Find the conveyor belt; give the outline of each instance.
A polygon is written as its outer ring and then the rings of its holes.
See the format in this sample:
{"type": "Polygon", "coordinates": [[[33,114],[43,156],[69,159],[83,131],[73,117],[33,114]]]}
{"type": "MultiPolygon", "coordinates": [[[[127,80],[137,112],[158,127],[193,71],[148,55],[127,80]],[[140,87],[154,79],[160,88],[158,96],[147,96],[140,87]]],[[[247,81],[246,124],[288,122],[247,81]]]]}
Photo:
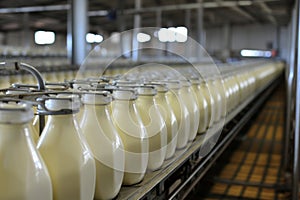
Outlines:
{"type": "Polygon", "coordinates": [[[239,137],[239,140],[235,141],[235,150],[230,152],[229,150],[226,155],[215,164],[219,166],[219,170],[216,170],[218,174],[206,179],[211,185],[208,193],[204,194],[197,194],[196,197],[202,196],[202,199],[268,199],[272,200],[277,199],[289,199],[283,189],[285,184],[284,179],[284,174],[282,170],[282,150],[284,126],[284,91],[282,86],[271,97],[261,110],[259,114],[254,120],[251,126],[243,136],[239,137]]]}

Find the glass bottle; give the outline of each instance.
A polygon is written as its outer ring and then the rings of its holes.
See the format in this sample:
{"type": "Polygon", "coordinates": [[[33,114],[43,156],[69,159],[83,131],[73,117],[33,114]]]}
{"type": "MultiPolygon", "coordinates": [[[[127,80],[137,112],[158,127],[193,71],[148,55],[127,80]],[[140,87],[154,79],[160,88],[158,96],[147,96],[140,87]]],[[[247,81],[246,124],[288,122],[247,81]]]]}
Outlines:
{"type": "Polygon", "coordinates": [[[95,195],[94,199],[112,199],[117,196],[122,184],[124,173],[125,156],[124,149],[121,139],[111,119],[108,109],[112,100],[112,96],[107,92],[101,92],[94,93],[90,92],[83,95],[82,97],[82,101],[84,105],[84,110],[82,119],[80,125],[90,147],[93,153],[94,158],[96,162],[96,180],[95,195]]]}
{"type": "Polygon", "coordinates": [[[40,200],[52,200],[52,189],[51,180],[46,166],[35,146],[32,136],[30,125],[33,116],[33,112],[30,105],[24,104],[8,104],[0,103],[0,164],[0,199],[21,200],[21,199],[40,200]]]}
{"type": "MultiPolygon", "coordinates": [[[[29,127],[31,135],[32,138],[34,143],[37,144],[37,142],[39,138],[39,129],[38,130],[35,128],[39,128],[39,118],[38,115],[35,115],[30,124],[29,122],[29,127]]],[[[7,90],[5,94],[26,94],[30,90],[14,88],[9,88],[11,89],[7,90]]],[[[36,107],[32,107],[34,113],[36,113],[36,107]]]]}
{"type": "Polygon", "coordinates": [[[167,144],[166,159],[169,159],[173,157],[175,153],[176,149],[177,141],[177,137],[178,129],[179,131],[177,120],[174,111],[171,106],[168,97],[167,99],[167,94],[169,91],[168,86],[167,88],[166,84],[160,83],[162,84],[157,84],[153,85],[155,86],[157,90],[157,94],[155,97],[155,101],[158,106],[158,108],[166,124],[167,130],[167,144]]]}
{"type": "Polygon", "coordinates": [[[147,133],[147,137],[149,144],[149,156],[147,168],[148,170],[153,171],[159,169],[162,165],[166,157],[167,137],[167,131],[165,122],[155,102],[155,96],[157,93],[156,89],[150,86],[143,86],[137,88],[138,94],[138,98],[136,102],[137,109],[147,133]]]}
{"type": "Polygon", "coordinates": [[[221,116],[220,118],[222,118],[226,117],[227,111],[227,106],[225,90],[224,86],[224,82],[222,78],[223,77],[219,77],[215,76],[213,82],[214,86],[217,90],[220,96],[220,100],[221,116]]]}
{"type": "Polygon", "coordinates": [[[198,109],[200,113],[198,128],[198,133],[203,133],[206,131],[208,123],[208,107],[206,99],[203,94],[202,90],[200,86],[201,81],[197,78],[193,78],[195,79],[191,79],[192,87],[193,90],[197,98],[197,103],[198,109]]]}
{"type": "Polygon", "coordinates": [[[214,105],[215,109],[214,107],[215,114],[214,112],[214,121],[215,123],[219,121],[220,121],[222,114],[222,98],[218,88],[217,88],[213,77],[210,77],[208,80],[207,85],[209,92],[211,96],[214,100],[215,104],[214,105]]]}
{"type": "Polygon", "coordinates": [[[179,128],[177,135],[177,143],[176,148],[178,149],[182,149],[186,147],[188,142],[190,131],[190,115],[186,105],[184,104],[182,96],[180,92],[181,85],[179,81],[166,81],[166,83],[170,90],[167,93],[167,97],[174,112],[179,128]]]}
{"type": "Polygon", "coordinates": [[[148,162],[148,153],[149,147],[146,130],[137,111],[136,104],[137,95],[134,90],[126,89],[115,89],[113,92],[114,101],[112,101],[112,116],[113,122],[123,143],[125,152],[125,171],[123,181],[123,185],[131,185],[136,184],[143,180],[146,170],[148,162]]]}
{"type": "Polygon", "coordinates": [[[53,190],[53,196],[55,200],[64,200],[68,199],[77,200],[92,200],[94,196],[95,186],[95,162],[91,152],[74,115],[79,109],[80,103],[78,97],[67,97],[65,96],[59,97],[59,95],[55,97],[48,97],[40,99],[42,107],[39,107],[40,114],[48,114],[48,119],[41,136],[38,142],[37,147],[44,159],[49,171],[52,180],[53,190]]]}
{"type": "Polygon", "coordinates": [[[193,141],[195,138],[197,134],[199,123],[200,114],[199,111],[197,104],[197,98],[193,91],[191,87],[191,83],[187,80],[181,80],[182,87],[179,91],[181,92],[179,94],[181,95],[183,102],[186,106],[188,110],[190,117],[190,131],[188,139],[189,141],[193,141]]]}
{"type": "Polygon", "coordinates": [[[208,113],[208,119],[207,128],[211,127],[213,124],[215,120],[216,110],[215,104],[216,104],[212,94],[210,91],[210,90],[206,81],[202,81],[200,84],[200,86],[203,96],[206,100],[207,101],[208,113]]]}

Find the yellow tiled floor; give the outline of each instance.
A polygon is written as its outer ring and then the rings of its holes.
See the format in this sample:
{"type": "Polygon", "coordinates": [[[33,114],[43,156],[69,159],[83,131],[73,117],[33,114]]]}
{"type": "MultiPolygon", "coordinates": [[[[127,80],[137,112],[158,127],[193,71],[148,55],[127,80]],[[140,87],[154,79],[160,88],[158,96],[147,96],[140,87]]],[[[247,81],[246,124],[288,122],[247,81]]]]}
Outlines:
{"type": "Polygon", "coordinates": [[[284,183],[283,173],[281,168],[281,153],[284,125],[284,91],[282,86],[273,93],[273,94],[263,107],[246,134],[246,136],[237,147],[235,151],[231,153],[231,156],[224,165],[219,174],[214,177],[213,184],[205,199],[264,199],[268,200],[281,199],[287,199],[286,194],[277,192],[275,187],[284,183]]]}

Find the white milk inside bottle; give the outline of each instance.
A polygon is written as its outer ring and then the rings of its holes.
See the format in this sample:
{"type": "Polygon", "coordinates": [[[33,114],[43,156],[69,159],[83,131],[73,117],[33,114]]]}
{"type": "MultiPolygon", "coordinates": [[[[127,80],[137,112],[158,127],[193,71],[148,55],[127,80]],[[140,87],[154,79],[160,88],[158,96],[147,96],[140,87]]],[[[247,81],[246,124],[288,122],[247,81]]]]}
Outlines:
{"type": "Polygon", "coordinates": [[[178,133],[177,136],[177,143],[176,148],[179,149],[185,148],[187,145],[190,132],[190,117],[189,112],[186,105],[183,103],[183,99],[180,94],[179,90],[180,90],[181,86],[180,82],[176,81],[167,81],[166,83],[170,90],[167,93],[167,99],[168,99],[176,117],[177,123],[179,127],[178,133]]]}
{"type": "Polygon", "coordinates": [[[13,200],[27,199],[34,200],[52,200],[52,189],[50,177],[46,166],[36,148],[31,136],[30,123],[33,117],[33,112],[30,106],[25,104],[7,104],[1,103],[0,106],[0,163],[0,199],[13,200]]]}
{"type": "Polygon", "coordinates": [[[125,152],[125,171],[123,181],[123,185],[132,185],[138,183],[143,180],[146,170],[148,162],[148,153],[149,147],[146,130],[137,111],[136,106],[136,101],[137,97],[134,90],[124,89],[118,89],[113,91],[114,100],[112,103],[112,116],[113,122],[123,143],[125,152]]]}
{"type": "Polygon", "coordinates": [[[197,78],[195,78],[191,80],[192,86],[192,88],[197,98],[197,103],[198,109],[200,113],[198,128],[198,133],[204,133],[206,130],[209,122],[208,121],[208,105],[206,99],[203,94],[202,90],[200,86],[201,81],[197,78]]]}
{"type": "Polygon", "coordinates": [[[44,159],[49,171],[50,176],[52,180],[53,194],[54,199],[59,200],[64,200],[68,199],[77,200],[92,200],[94,196],[95,184],[95,163],[90,149],[75,118],[74,113],[78,112],[80,104],[78,97],[67,97],[66,96],[48,97],[44,99],[43,98],[44,106],[39,108],[39,112],[48,115],[48,119],[41,136],[38,142],[37,146],[44,159]]]}
{"type": "Polygon", "coordinates": [[[214,117],[214,121],[215,123],[219,121],[220,121],[222,114],[222,98],[220,93],[214,82],[214,80],[215,79],[212,78],[208,79],[207,86],[209,90],[209,92],[215,103],[214,106],[214,112],[215,110],[214,117]]]}
{"type": "Polygon", "coordinates": [[[200,84],[200,88],[202,92],[203,96],[206,100],[207,101],[208,115],[208,119],[207,128],[211,127],[213,124],[215,120],[215,109],[216,109],[215,105],[215,101],[208,87],[208,84],[204,81],[203,80],[200,84]]]}
{"type": "Polygon", "coordinates": [[[225,75],[223,75],[224,77],[224,88],[226,101],[227,105],[226,103],[227,112],[230,112],[232,108],[233,100],[234,92],[232,88],[233,87],[230,81],[230,77],[225,75]]]}
{"type": "Polygon", "coordinates": [[[239,82],[237,81],[239,81],[237,77],[237,74],[236,73],[232,75],[232,78],[235,83],[235,87],[237,91],[236,90],[235,101],[236,105],[240,103],[241,101],[241,93],[242,87],[241,89],[239,82]]]}
{"type": "Polygon", "coordinates": [[[197,134],[199,123],[200,114],[199,111],[197,104],[196,96],[194,93],[194,92],[191,87],[191,83],[187,80],[181,80],[182,88],[178,91],[181,91],[179,93],[181,96],[183,100],[183,102],[186,106],[188,110],[190,118],[190,131],[188,139],[189,141],[193,141],[195,138],[197,134]]]}
{"type": "Polygon", "coordinates": [[[223,81],[222,77],[215,77],[213,82],[215,89],[216,87],[221,98],[221,117],[223,118],[225,117],[227,113],[227,109],[226,104],[227,106],[225,91],[224,85],[224,81],[223,81]]]}
{"type": "Polygon", "coordinates": [[[167,97],[167,92],[169,91],[168,87],[164,84],[155,84],[155,86],[157,90],[157,94],[155,97],[155,101],[158,106],[158,108],[166,124],[167,130],[167,146],[166,159],[168,159],[172,158],[175,153],[177,142],[177,137],[179,128],[178,126],[176,117],[174,112],[167,97]]]}
{"type": "Polygon", "coordinates": [[[108,109],[112,99],[111,95],[107,92],[96,93],[87,93],[82,96],[82,101],[84,105],[84,110],[82,119],[80,125],[90,147],[93,153],[96,164],[96,182],[95,195],[94,199],[112,199],[117,196],[122,184],[124,173],[125,156],[122,142],[120,137],[112,122],[108,109]]]}
{"type": "Polygon", "coordinates": [[[149,146],[149,156],[147,168],[148,170],[153,171],[159,169],[162,165],[166,157],[167,137],[167,131],[165,122],[155,102],[155,96],[158,92],[152,87],[146,86],[136,88],[139,96],[136,102],[137,109],[143,123],[146,129],[149,146]]]}

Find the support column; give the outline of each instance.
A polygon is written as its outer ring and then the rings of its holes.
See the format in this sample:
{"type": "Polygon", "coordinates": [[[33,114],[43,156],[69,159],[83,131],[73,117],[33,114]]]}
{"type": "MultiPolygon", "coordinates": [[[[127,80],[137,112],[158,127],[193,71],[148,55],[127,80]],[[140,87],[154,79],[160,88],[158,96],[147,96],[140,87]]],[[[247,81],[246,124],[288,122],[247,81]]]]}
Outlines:
{"type": "Polygon", "coordinates": [[[225,23],[227,24],[224,24],[223,29],[223,43],[224,41],[223,45],[225,46],[223,46],[222,55],[223,59],[225,59],[229,57],[230,56],[231,44],[231,27],[229,23],[225,23]]]}
{"type": "Polygon", "coordinates": [[[30,32],[29,25],[29,13],[25,12],[27,13],[23,13],[23,17],[22,22],[23,20],[22,29],[23,29],[22,32],[22,41],[23,47],[28,48],[30,47],[31,38],[30,34],[29,30],[30,32]]]}
{"type": "MultiPolygon", "coordinates": [[[[185,10],[185,25],[188,30],[188,38],[190,33],[191,34],[192,33],[191,18],[191,10],[189,9],[187,10],[185,10]]],[[[186,45],[185,46],[185,54],[187,58],[191,58],[192,56],[191,50],[192,52],[192,50],[189,45],[186,45]]],[[[189,44],[190,41],[188,39],[187,44],[189,44]]]]}
{"type": "Polygon", "coordinates": [[[281,32],[281,28],[278,24],[276,27],[276,44],[274,48],[275,50],[279,51],[280,47],[280,42],[281,32]]]}
{"type": "Polygon", "coordinates": [[[300,44],[300,31],[299,33],[300,25],[300,7],[299,0],[296,0],[296,16],[295,14],[296,22],[296,43],[298,51],[294,51],[296,52],[297,61],[295,67],[296,74],[295,75],[296,90],[295,105],[295,123],[294,140],[294,144],[293,148],[294,152],[293,163],[292,184],[292,198],[293,200],[297,200],[299,197],[299,166],[300,138],[300,103],[299,105],[300,99],[300,80],[299,82],[300,74],[300,50],[299,52],[300,44]]]}
{"type": "Polygon", "coordinates": [[[156,12],[156,27],[161,28],[162,26],[162,12],[159,8],[156,12]]]}
{"type": "Polygon", "coordinates": [[[70,60],[71,58],[71,63],[75,65],[79,65],[83,62],[86,57],[87,53],[86,34],[88,30],[88,13],[87,15],[88,7],[88,1],[86,0],[71,0],[71,7],[68,12],[68,25],[67,42],[68,56],[70,60]]]}
{"type": "MultiPolygon", "coordinates": [[[[205,47],[205,36],[203,22],[203,0],[199,0],[196,2],[200,3],[199,8],[197,10],[197,38],[196,36],[197,42],[201,44],[204,49],[205,47]]],[[[201,57],[203,52],[202,51],[201,47],[199,50],[198,48],[198,56],[200,56],[201,57]]]]}
{"type": "Polygon", "coordinates": [[[124,5],[126,4],[126,0],[118,0],[118,6],[119,10],[117,20],[118,20],[119,32],[121,33],[120,36],[120,51],[121,55],[123,55],[125,50],[124,49],[124,41],[122,31],[123,33],[126,29],[126,22],[125,18],[126,16],[124,14],[124,5]]]}
{"type": "Polygon", "coordinates": [[[191,29],[191,10],[189,9],[187,10],[185,10],[185,25],[187,28],[189,32],[191,29]]]}
{"type": "MultiPolygon", "coordinates": [[[[133,51],[132,52],[132,60],[134,61],[138,61],[139,59],[139,51],[137,50],[139,46],[137,39],[137,36],[138,30],[135,30],[139,28],[140,28],[141,24],[141,18],[140,14],[135,14],[134,17],[134,29],[132,37],[132,47],[133,51]]],[[[135,9],[137,9],[137,10],[141,8],[141,0],[135,0],[135,9]]]]}
{"type": "Polygon", "coordinates": [[[293,94],[294,83],[295,64],[296,64],[295,58],[296,54],[295,50],[296,48],[296,13],[295,9],[293,9],[292,14],[290,25],[289,36],[290,34],[289,41],[289,57],[287,66],[286,71],[286,102],[285,117],[286,115],[285,128],[284,146],[283,167],[285,171],[289,171],[288,167],[289,167],[292,160],[292,156],[290,154],[290,149],[292,134],[293,133],[292,126],[292,121],[294,118],[294,110],[293,108],[294,102],[293,102],[295,98],[293,94]]]}

